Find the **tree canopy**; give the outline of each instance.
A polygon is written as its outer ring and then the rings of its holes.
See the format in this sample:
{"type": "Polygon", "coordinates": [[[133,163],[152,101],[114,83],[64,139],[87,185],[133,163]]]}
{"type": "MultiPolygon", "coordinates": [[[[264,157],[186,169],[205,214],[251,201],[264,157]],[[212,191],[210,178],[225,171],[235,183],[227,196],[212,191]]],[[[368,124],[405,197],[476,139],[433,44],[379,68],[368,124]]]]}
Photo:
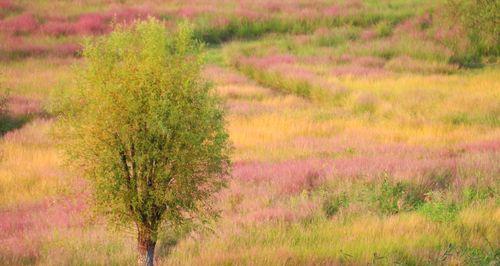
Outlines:
{"type": "Polygon", "coordinates": [[[168,32],[159,20],[151,19],[131,26],[119,26],[109,35],[87,43],[83,53],[85,66],[79,69],[79,77],[76,88],[60,99],[58,104],[64,147],[68,153],[71,163],[82,169],[84,176],[91,181],[95,203],[98,210],[104,213],[119,225],[136,225],[139,235],[139,250],[143,253],[152,247],[153,253],[158,230],[163,226],[174,227],[189,221],[202,219],[215,213],[210,197],[223,186],[229,169],[229,152],[228,135],[225,130],[223,111],[218,99],[200,75],[203,64],[202,45],[193,39],[190,27],[182,23],[175,32],[168,32]]]}

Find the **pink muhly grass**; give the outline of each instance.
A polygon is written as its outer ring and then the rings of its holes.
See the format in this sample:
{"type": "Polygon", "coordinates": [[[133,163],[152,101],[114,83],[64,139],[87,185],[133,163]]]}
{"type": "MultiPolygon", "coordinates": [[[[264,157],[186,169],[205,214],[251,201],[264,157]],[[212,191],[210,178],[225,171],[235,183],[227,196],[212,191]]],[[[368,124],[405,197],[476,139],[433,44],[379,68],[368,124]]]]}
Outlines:
{"type": "Polygon", "coordinates": [[[277,188],[280,193],[287,194],[294,194],[306,190],[311,190],[320,185],[324,180],[324,178],[328,170],[328,162],[324,160],[310,159],[308,160],[297,160],[274,163],[264,163],[260,162],[246,163],[239,163],[235,165],[234,171],[234,175],[238,180],[257,183],[266,182],[277,188]]]}
{"type": "Polygon", "coordinates": [[[404,21],[398,25],[397,25],[395,29],[395,33],[400,34],[404,34],[412,36],[415,38],[426,39],[426,37],[425,30],[430,27],[432,23],[432,19],[430,15],[426,13],[421,16],[415,17],[414,17],[404,21]]]}
{"type": "Polygon", "coordinates": [[[299,19],[302,20],[309,20],[312,18],[319,17],[320,15],[320,11],[316,9],[308,8],[303,8],[299,10],[295,16],[299,19]]]}
{"type": "Polygon", "coordinates": [[[271,66],[281,65],[286,64],[292,64],[296,63],[296,58],[292,55],[269,55],[271,56],[261,57],[239,57],[238,62],[260,68],[268,68],[271,66]]]}
{"type": "Polygon", "coordinates": [[[332,69],[331,73],[334,75],[341,76],[377,76],[384,75],[388,72],[386,70],[379,68],[368,67],[355,65],[345,65],[343,66],[338,66],[332,69]]]}
{"type": "Polygon", "coordinates": [[[280,74],[283,76],[293,80],[307,81],[312,83],[316,82],[318,78],[316,74],[302,67],[294,65],[270,65],[269,70],[280,74]]]}
{"type": "Polygon", "coordinates": [[[0,256],[13,257],[34,260],[39,256],[41,241],[50,235],[54,229],[62,229],[77,226],[81,226],[82,222],[81,217],[78,215],[85,207],[82,200],[72,201],[60,199],[59,201],[48,200],[35,204],[17,207],[16,209],[0,210],[0,242],[2,245],[0,256]]]}
{"type": "Polygon", "coordinates": [[[276,207],[267,208],[263,208],[259,210],[257,210],[252,213],[248,215],[247,219],[254,223],[257,222],[264,223],[262,222],[277,221],[281,221],[290,222],[294,220],[295,220],[295,216],[293,212],[291,210],[276,206],[276,207]]]}
{"type": "Polygon", "coordinates": [[[177,15],[180,17],[190,19],[196,18],[202,14],[207,13],[213,13],[217,11],[213,7],[203,6],[183,6],[177,11],[177,15]]]}
{"type": "Polygon", "coordinates": [[[364,4],[362,0],[348,0],[343,3],[343,5],[344,7],[350,9],[360,9],[364,7],[364,4]]]}
{"type": "Polygon", "coordinates": [[[269,1],[269,2],[264,3],[263,7],[269,12],[274,13],[276,13],[282,11],[285,3],[273,1],[269,1]]]}
{"type": "Polygon", "coordinates": [[[42,25],[41,30],[44,33],[48,35],[55,36],[64,36],[71,35],[76,33],[76,30],[72,23],[60,20],[53,20],[55,21],[50,21],[42,25]]]}
{"type": "Polygon", "coordinates": [[[265,12],[258,12],[254,10],[256,9],[250,8],[239,8],[234,11],[234,17],[240,20],[241,21],[248,21],[250,22],[260,20],[267,18],[270,14],[265,12]]]}
{"type": "Polygon", "coordinates": [[[0,19],[1,19],[9,14],[9,13],[18,11],[20,8],[18,5],[14,4],[12,0],[0,0],[0,19]]]}
{"type": "Polygon", "coordinates": [[[110,30],[108,23],[109,17],[101,14],[95,13],[89,13],[83,15],[79,17],[77,21],[73,26],[76,33],[81,34],[102,34],[110,30]]]}
{"type": "Polygon", "coordinates": [[[214,18],[211,24],[215,27],[217,28],[221,28],[226,26],[230,24],[231,20],[230,18],[223,16],[218,17],[214,18]]]}
{"type": "Polygon", "coordinates": [[[13,4],[12,0],[0,0],[0,9],[7,10],[13,10],[17,7],[13,4]]]}
{"type": "Polygon", "coordinates": [[[303,62],[310,65],[326,65],[331,63],[332,62],[332,58],[331,57],[323,56],[310,56],[303,58],[303,62]]]}
{"type": "Polygon", "coordinates": [[[127,8],[119,9],[108,12],[105,16],[112,19],[116,20],[116,22],[121,23],[130,23],[134,21],[135,20],[142,20],[147,18],[150,16],[155,16],[154,12],[151,10],[145,7],[140,7],[142,8],[127,8]]]}
{"type": "Polygon", "coordinates": [[[271,55],[273,56],[269,56],[262,59],[261,63],[268,65],[285,64],[292,64],[296,63],[296,58],[292,55],[271,55]]]}
{"type": "Polygon", "coordinates": [[[385,62],[385,60],[379,57],[367,56],[360,56],[362,57],[357,57],[353,58],[352,63],[353,64],[362,66],[367,67],[381,68],[384,66],[385,62]]]}
{"type": "Polygon", "coordinates": [[[326,16],[338,16],[342,14],[342,9],[341,7],[337,5],[333,5],[323,10],[323,14],[326,16]]]}
{"type": "Polygon", "coordinates": [[[47,48],[43,46],[31,43],[26,43],[22,38],[18,37],[12,37],[7,39],[6,38],[6,42],[0,43],[0,49],[3,53],[2,54],[7,57],[15,58],[17,57],[36,56],[44,54],[48,52],[47,48]]]}
{"type": "Polygon", "coordinates": [[[34,16],[30,13],[23,13],[23,14],[10,18],[4,20],[0,22],[0,30],[15,35],[26,34],[34,32],[39,26],[38,22],[34,16]]]}
{"type": "Polygon", "coordinates": [[[249,82],[248,78],[240,73],[236,71],[231,71],[226,68],[222,68],[217,66],[211,65],[205,68],[203,72],[204,76],[218,84],[248,84],[249,82]]]}
{"type": "Polygon", "coordinates": [[[237,100],[239,101],[231,101],[226,104],[226,108],[228,109],[231,114],[246,115],[253,115],[260,114],[273,111],[275,109],[271,106],[268,106],[254,102],[247,101],[241,100],[237,100]]]}
{"type": "Polygon", "coordinates": [[[53,55],[61,57],[73,56],[77,56],[82,49],[82,46],[78,44],[71,43],[67,43],[65,44],[60,44],[54,47],[53,48],[51,52],[53,55]]]}
{"type": "Polygon", "coordinates": [[[476,142],[463,145],[461,148],[468,152],[474,153],[483,152],[500,152],[500,140],[496,139],[492,140],[489,140],[476,142]]]}
{"type": "Polygon", "coordinates": [[[456,161],[453,159],[441,159],[425,158],[421,159],[414,157],[405,157],[390,155],[382,155],[376,156],[361,156],[349,158],[343,158],[335,160],[333,172],[335,176],[346,178],[361,178],[371,180],[379,176],[384,172],[400,179],[411,179],[419,176],[434,169],[443,167],[453,169],[456,167],[456,161]]]}
{"type": "Polygon", "coordinates": [[[26,98],[26,97],[15,95],[11,95],[8,99],[7,103],[8,107],[8,111],[11,115],[18,116],[23,116],[27,115],[40,114],[42,111],[41,101],[37,99],[26,98]]]}
{"type": "Polygon", "coordinates": [[[280,204],[273,206],[262,208],[256,209],[250,212],[246,215],[241,218],[242,222],[249,222],[255,224],[270,222],[283,222],[288,223],[297,221],[304,218],[308,217],[314,213],[318,208],[317,203],[310,201],[302,202],[293,208],[280,204]]]}
{"type": "Polygon", "coordinates": [[[375,30],[371,29],[366,29],[361,33],[360,38],[364,41],[372,40],[373,39],[377,37],[377,34],[375,30]]]}

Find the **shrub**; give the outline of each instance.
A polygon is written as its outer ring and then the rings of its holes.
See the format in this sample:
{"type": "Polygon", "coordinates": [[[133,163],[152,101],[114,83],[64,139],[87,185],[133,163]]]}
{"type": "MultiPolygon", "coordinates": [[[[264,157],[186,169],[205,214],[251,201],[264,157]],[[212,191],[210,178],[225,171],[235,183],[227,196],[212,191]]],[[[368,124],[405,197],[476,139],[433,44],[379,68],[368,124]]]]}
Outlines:
{"type": "Polygon", "coordinates": [[[8,128],[7,129],[8,123],[6,114],[7,112],[7,94],[5,93],[0,93],[0,135],[2,135],[8,128]]]}
{"type": "Polygon", "coordinates": [[[450,222],[454,221],[458,213],[459,209],[455,204],[438,201],[438,202],[431,201],[424,204],[419,208],[419,212],[420,212],[433,221],[440,222],[450,222]]]}
{"type": "Polygon", "coordinates": [[[404,185],[400,182],[393,184],[386,179],[385,178],[380,186],[379,193],[376,197],[378,204],[379,209],[384,213],[389,214],[395,214],[401,211],[402,203],[404,192],[404,185]]]}
{"type": "Polygon", "coordinates": [[[451,24],[459,26],[465,36],[457,34],[451,44],[455,50],[455,54],[450,60],[454,63],[458,63],[463,66],[468,67],[476,67],[481,65],[481,57],[488,56],[492,56],[497,57],[500,52],[500,35],[498,25],[498,11],[500,8],[500,2],[488,0],[448,0],[445,8],[448,16],[451,20],[451,24]],[[456,44],[460,42],[463,37],[468,38],[468,45],[465,49],[461,49],[456,44]]]}
{"type": "Polygon", "coordinates": [[[0,94],[0,117],[3,117],[5,115],[6,111],[7,99],[7,95],[5,94],[0,94]]]}
{"type": "Polygon", "coordinates": [[[463,190],[464,203],[468,204],[479,201],[483,201],[493,197],[497,194],[495,190],[493,188],[489,187],[468,187],[463,190]]]}
{"type": "Polygon", "coordinates": [[[343,194],[328,197],[323,201],[322,208],[327,217],[329,218],[335,215],[340,209],[346,207],[350,204],[349,203],[347,196],[345,193],[341,193],[343,194]]]}
{"type": "Polygon", "coordinates": [[[425,187],[415,184],[399,182],[390,182],[386,177],[377,189],[376,187],[374,198],[380,211],[385,214],[395,214],[404,211],[410,211],[416,209],[423,204],[428,192],[425,187]]]}
{"type": "Polygon", "coordinates": [[[393,25],[386,21],[383,21],[376,24],[375,29],[377,36],[382,38],[390,36],[392,34],[393,28],[392,29],[393,25]]]}

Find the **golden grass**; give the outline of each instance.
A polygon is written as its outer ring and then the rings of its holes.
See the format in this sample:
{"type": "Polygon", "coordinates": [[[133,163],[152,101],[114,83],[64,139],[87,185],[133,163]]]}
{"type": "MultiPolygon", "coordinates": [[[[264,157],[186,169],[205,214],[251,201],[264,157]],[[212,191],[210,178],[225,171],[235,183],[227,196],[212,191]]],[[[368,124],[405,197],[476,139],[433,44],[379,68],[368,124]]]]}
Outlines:
{"type": "Polygon", "coordinates": [[[44,198],[51,196],[69,193],[70,189],[68,185],[70,182],[67,175],[61,168],[61,158],[59,152],[50,139],[48,135],[52,123],[48,120],[39,119],[32,122],[21,129],[6,134],[0,142],[0,150],[1,154],[0,165],[0,209],[11,207],[21,204],[36,202],[44,198]]]}
{"type": "Polygon", "coordinates": [[[52,58],[42,59],[31,58],[21,61],[17,61],[7,62],[0,64],[0,74],[4,76],[0,79],[1,83],[0,89],[7,89],[11,95],[20,95],[41,100],[46,100],[54,88],[60,87],[66,85],[73,78],[72,65],[79,62],[72,59],[62,59],[52,58]]]}
{"type": "Polygon", "coordinates": [[[461,212],[457,221],[452,223],[437,224],[416,213],[410,213],[387,217],[364,215],[351,222],[343,223],[320,219],[309,224],[277,225],[263,225],[255,227],[247,227],[236,230],[222,228],[220,232],[202,241],[192,239],[181,242],[170,258],[162,262],[161,265],[189,265],[196,264],[213,265],[230,264],[257,265],[301,265],[305,263],[330,264],[360,264],[373,263],[375,258],[379,264],[409,263],[424,264],[434,261],[434,263],[452,263],[465,264],[469,255],[461,248],[466,246],[487,249],[489,244],[498,246],[498,225],[500,221],[498,206],[490,204],[481,208],[471,207],[461,212]],[[449,244],[457,248],[448,256],[443,256],[449,244]],[[480,227],[484,234],[473,231],[480,227]]]}

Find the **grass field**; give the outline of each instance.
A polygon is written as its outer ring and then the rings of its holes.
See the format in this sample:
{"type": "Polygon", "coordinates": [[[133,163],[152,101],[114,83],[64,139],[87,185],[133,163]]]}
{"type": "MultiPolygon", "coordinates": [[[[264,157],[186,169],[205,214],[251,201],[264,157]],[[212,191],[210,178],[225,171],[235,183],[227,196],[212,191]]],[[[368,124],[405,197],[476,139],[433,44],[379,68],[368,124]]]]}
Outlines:
{"type": "Polygon", "coordinates": [[[87,205],[88,187],[76,169],[68,168],[52,131],[56,122],[50,111],[50,103],[56,93],[74,86],[74,68],[84,63],[79,54],[83,39],[108,33],[113,22],[126,23],[152,15],[165,20],[167,28],[184,18],[193,22],[197,37],[207,43],[204,74],[224,100],[228,132],[234,148],[232,176],[228,186],[216,196],[222,217],[204,230],[189,232],[163,232],[157,250],[159,265],[395,265],[498,265],[500,257],[500,71],[495,58],[490,58],[481,68],[467,69],[455,64],[446,38],[457,34],[442,19],[441,1],[414,0],[276,1],[132,1],[12,1],[0,0],[0,95],[6,95],[6,110],[0,117],[0,265],[128,265],[136,262],[134,232],[110,230],[103,219],[94,216],[87,205]]]}

